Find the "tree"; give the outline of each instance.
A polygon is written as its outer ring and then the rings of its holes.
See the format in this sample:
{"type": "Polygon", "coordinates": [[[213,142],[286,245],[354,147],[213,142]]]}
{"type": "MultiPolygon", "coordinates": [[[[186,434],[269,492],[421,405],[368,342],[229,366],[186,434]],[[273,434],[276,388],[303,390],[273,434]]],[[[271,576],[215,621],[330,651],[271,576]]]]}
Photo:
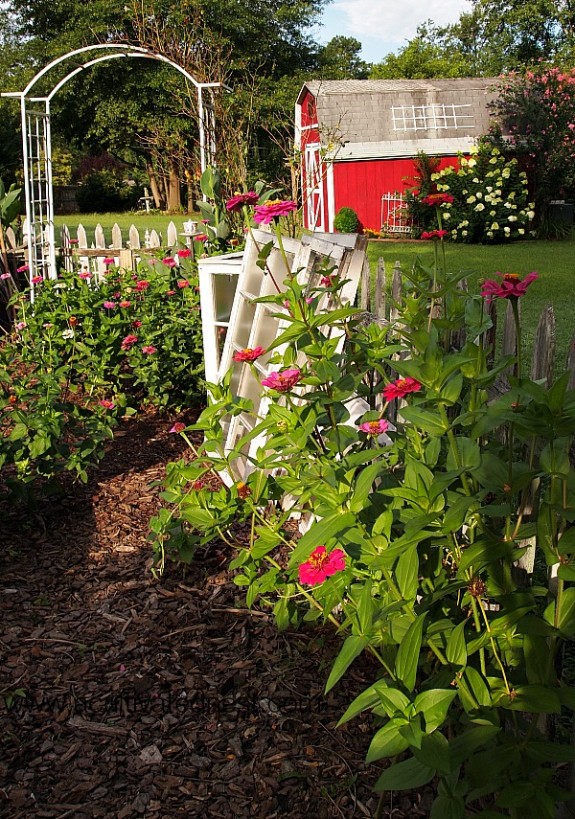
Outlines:
{"type": "Polygon", "coordinates": [[[360,42],[354,38],[343,36],[335,36],[319,51],[319,66],[321,74],[324,79],[366,79],[369,75],[369,65],[361,59],[360,54],[362,46],[360,42]]]}
{"type": "Polygon", "coordinates": [[[371,66],[370,79],[417,79],[460,77],[470,76],[470,65],[465,56],[459,51],[458,44],[453,38],[449,27],[438,27],[429,21],[418,27],[416,37],[411,40],[396,54],[388,54],[381,63],[371,66]]]}
{"type": "Polygon", "coordinates": [[[575,70],[563,71],[555,67],[540,66],[534,70],[504,78],[501,82],[498,96],[491,106],[498,124],[491,136],[492,141],[505,147],[509,150],[509,146],[524,158],[536,208],[537,223],[540,230],[545,231],[548,225],[549,205],[553,199],[575,199],[575,70]],[[501,133],[507,134],[506,140],[502,139],[501,133]]]}

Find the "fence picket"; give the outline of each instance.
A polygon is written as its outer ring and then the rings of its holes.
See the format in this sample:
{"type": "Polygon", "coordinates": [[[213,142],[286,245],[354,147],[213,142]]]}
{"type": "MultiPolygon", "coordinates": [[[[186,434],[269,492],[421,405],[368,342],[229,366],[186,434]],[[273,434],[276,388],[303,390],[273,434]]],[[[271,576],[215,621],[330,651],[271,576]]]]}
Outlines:
{"type": "Polygon", "coordinates": [[[175,248],[178,243],[178,232],[176,226],[172,220],[168,225],[167,232],[167,246],[170,248],[175,248]]]}
{"type": "Polygon", "coordinates": [[[542,312],[536,330],[531,371],[531,379],[535,381],[538,380],[544,380],[547,387],[551,386],[553,377],[553,368],[555,351],[556,333],[556,320],[554,311],[552,305],[548,305],[542,312]]]}
{"type": "Polygon", "coordinates": [[[149,235],[149,248],[157,248],[161,247],[161,242],[158,234],[156,230],[152,230],[149,235]]]}
{"type": "Polygon", "coordinates": [[[86,231],[81,222],[78,226],[77,230],[78,248],[88,248],[87,240],[87,236],[86,231]]]}
{"type": "Polygon", "coordinates": [[[105,234],[102,226],[99,222],[95,229],[95,247],[98,249],[106,249],[105,234]]]}
{"type": "Polygon", "coordinates": [[[379,257],[377,266],[375,286],[374,303],[372,312],[379,318],[386,318],[386,272],[384,257],[379,257]]]}
{"type": "Polygon", "coordinates": [[[136,227],[132,224],[129,229],[129,245],[132,250],[141,248],[139,232],[136,227]]]}
{"type": "Polygon", "coordinates": [[[123,247],[122,233],[121,229],[117,223],[115,223],[112,228],[112,243],[111,247],[115,249],[119,249],[123,247]]]}

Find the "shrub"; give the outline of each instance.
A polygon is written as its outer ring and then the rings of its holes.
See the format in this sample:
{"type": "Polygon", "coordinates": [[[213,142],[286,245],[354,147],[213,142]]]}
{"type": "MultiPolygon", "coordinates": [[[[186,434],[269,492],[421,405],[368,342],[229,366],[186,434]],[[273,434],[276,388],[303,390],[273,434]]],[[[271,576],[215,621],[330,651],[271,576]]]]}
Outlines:
{"type": "Polygon", "coordinates": [[[453,197],[453,201],[441,205],[442,227],[448,230],[453,240],[468,243],[498,243],[529,237],[534,216],[533,204],[529,202],[526,174],[520,170],[516,159],[507,160],[498,149],[482,146],[471,152],[470,158],[459,156],[459,168],[449,167],[431,175],[437,191],[453,197]]]}
{"type": "Polygon", "coordinates": [[[342,207],[337,213],[334,218],[334,228],[337,232],[344,233],[354,233],[358,231],[359,227],[359,220],[357,214],[352,208],[346,207],[342,207]]]}
{"type": "Polygon", "coordinates": [[[140,192],[137,187],[131,187],[125,183],[109,169],[93,170],[83,178],[76,194],[76,199],[81,212],[100,212],[123,211],[135,206],[140,192]]]}

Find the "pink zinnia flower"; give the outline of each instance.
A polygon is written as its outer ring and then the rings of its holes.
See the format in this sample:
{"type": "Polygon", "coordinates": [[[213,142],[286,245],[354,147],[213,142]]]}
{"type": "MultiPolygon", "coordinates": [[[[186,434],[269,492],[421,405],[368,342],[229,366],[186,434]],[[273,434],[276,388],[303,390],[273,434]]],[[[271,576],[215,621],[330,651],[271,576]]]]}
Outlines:
{"type": "Polygon", "coordinates": [[[16,329],[20,331],[26,328],[26,322],[22,321],[16,323],[16,329]]]}
{"type": "Polygon", "coordinates": [[[121,341],[121,350],[128,350],[138,341],[138,337],[133,334],[129,334],[121,341]]]}
{"type": "Polygon", "coordinates": [[[388,402],[397,398],[402,398],[409,393],[418,392],[422,387],[421,383],[411,377],[404,378],[400,378],[389,384],[383,389],[382,393],[386,401],[388,402]]]}
{"type": "Polygon", "coordinates": [[[176,260],[172,257],[167,257],[162,260],[163,264],[171,268],[172,268],[177,265],[177,264],[176,260]]]}
{"type": "Polygon", "coordinates": [[[177,422],[169,429],[169,433],[179,433],[186,429],[186,424],[185,424],[181,422],[177,422]]]}
{"type": "Polygon", "coordinates": [[[194,241],[199,242],[204,242],[208,240],[208,235],[204,233],[205,234],[199,234],[194,237],[194,241]]]}
{"type": "Polygon", "coordinates": [[[157,352],[157,348],[152,345],[146,345],[142,347],[142,352],[147,355],[151,355],[157,352]]]}
{"type": "Polygon", "coordinates": [[[510,273],[503,274],[499,273],[494,274],[501,277],[501,281],[491,280],[487,280],[482,284],[481,295],[490,298],[518,298],[524,294],[533,281],[539,278],[537,272],[531,272],[522,280],[518,274],[510,273]]]}
{"type": "Polygon", "coordinates": [[[140,328],[142,325],[142,321],[140,320],[134,320],[131,324],[132,327],[138,329],[136,328],[140,328]]]}
{"type": "Polygon", "coordinates": [[[421,203],[433,206],[439,206],[443,204],[452,203],[454,202],[454,198],[451,194],[436,192],[438,193],[433,193],[426,196],[421,199],[421,203]]]}
{"type": "Polygon", "coordinates": [[[325,546],[321,545],[314,550],[306,562],[300,564],[298,571],[299,579],[300,583],[310,585],[317,585],[323,582],[326,578],[335,574],[345,568],[345,554],[343,550],[335,548],[332,552],[328,553],[325,546]]]}
{"type": "Polygon", "coordinates": [[[31,282],[33,284],[39,284],[43,282],[43,277],[39,275],[37,276],[32,277],[31,282]]]}
{"type": "Polygon", "coordinates": [[[287,215],[297,209],[297,205],[293,200],[269,200],[255,207],[254,216],[254,221],[259,224],[270,224],[275,219],[276,221],[279,217],[287,215]]]}
{"type": "Polygon", "coordinates": [[[281,393],[287,392],[301,380],[302,374],[300,370],[295,368],[293,369],[287,369],[281,372],[273,372],[261,382],[262,386],[267,387],[281,393]]]}
{"type": "Polygon", "coordinates": [[[380,419],[381,420],[369,421],[365,422],[359,425],[359,430],[369,435],[373,435],[374,436],[379,435],[387,431],[389,425],[387,421],[380,419]]]}
{"type": "Polygon", "coordinates": [[[136,290],[141,292],[146,290],[150,287],[150,282],[147,280],[138,280],[136,283],[136,290]]]}
{"type": "Polygon", "coordinates": [[[175,295],[177,291],[173,290],[170,290],[166,291],[166,293],[167,296],[171,296],[175,295]]]}
{"type": "Polygon", "coordinates": [[[115,259],[112,257],[107,257],[103,259],[103,264],[105,264],[107,266],[113,265],[115,263],[115,259]]]}
{"type": "Polygon", "coordinates": [[[128,300],[123,300],[119,302],[119,306],[122,308],[128,308],[131,306],[131,302],[128,300]]]}
{"type": "Polygon", "coordinates": [[[115,302],[111,301],[104,301],[102,306],[106,309],[113,309],[117,306],[115,302]]]}
{"type": "Polygon", "coordinates": [[[188,280],[183,279],[177,281],[177,286],[179,289],[183,289],[189,286],[189,284],[190,284],[188,280]]]}
{"type": "Polygon", "coordinates": [[[434,230],[429,232],[422,232],[420,239],[424,240],[437,239],[442,239],[448,235],[448,230],[434,230]]]}
{"type": "Polygon", "coordinates": [[[23,265],[17,268],[17,272],[20,273],[25,273],[29,271],[29,266],[26,264],[23,265]]]}
{"type": "Polygon", "coordinates": [[[320,282],[323,286],[328,287],[332,287],[335,283],[337,279],[337,275],[326,275],[321,278],[320,282]]]}
{"type": "Polygon", "coordinates": [[[177,256],[180,258],[187,258],[191,256],[191,250],[188,248],[184,248],[182,249],[177,251],[177,256]]]}
{"type": "Polygon", "coordinates": [[[9,279],[11,278],[11,274],[8,272],[6,272],[0,275],[0,279],[5,280],[9,279]]]}
{"type": "Polygon", "coordinates": [[[227,211],[234,212],[241,211],[244,205],[251,206],[256,205],[259,200],[259,196],[253,191],[249,191],[249,192],[233,196],[227,201],[226,205],[227,211]]]}
{"type": "Polygon", "coordinates": [[[234,353],[232,357],[233,361],[240,362],[252,362],[265,353],[265,348],[258,346],[254,348],[246,348],[239,350],[234,353]]]}
{"type": "Polygon", "coordinates": [[[78,275],[80,279],[85,280],[89,280],[91,277],[91,273],[87,271],[83,271],[78,274],[78,275]]]}
{"type": "Polygon", "coordinates": [[[111,400],[107,399],[103,399],[98,402],[100,406],[101,406],[106,409],[114,409],[115,407],[115,403],[111,400]]]}

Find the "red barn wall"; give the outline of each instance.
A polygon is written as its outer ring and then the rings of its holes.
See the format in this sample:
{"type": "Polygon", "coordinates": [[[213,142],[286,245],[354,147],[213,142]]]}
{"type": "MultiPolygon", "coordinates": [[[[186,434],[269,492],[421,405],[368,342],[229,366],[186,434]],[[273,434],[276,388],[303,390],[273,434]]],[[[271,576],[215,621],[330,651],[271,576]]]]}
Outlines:
{"type": "MultiPolygon", "coordinates": [[[[356,212],[362,226],[377,230],[381,229],[381,198],[383,194],[396,192],[403,193],[406,188],[406,181],[410,185],[416,172],[413,160],[409,158],[386,159],[334,162],[334,213],[343,207],[352,207],[356,212]]],[[[457,157],[442,157],[439,168],[457,164],[457,157]]]]}

